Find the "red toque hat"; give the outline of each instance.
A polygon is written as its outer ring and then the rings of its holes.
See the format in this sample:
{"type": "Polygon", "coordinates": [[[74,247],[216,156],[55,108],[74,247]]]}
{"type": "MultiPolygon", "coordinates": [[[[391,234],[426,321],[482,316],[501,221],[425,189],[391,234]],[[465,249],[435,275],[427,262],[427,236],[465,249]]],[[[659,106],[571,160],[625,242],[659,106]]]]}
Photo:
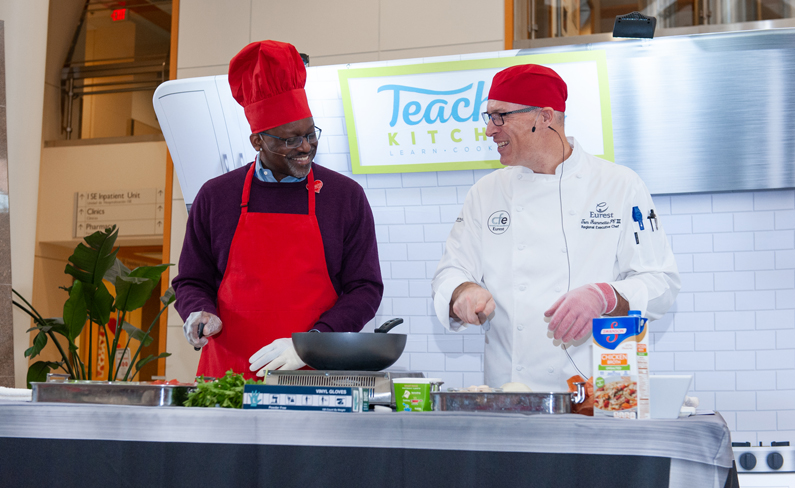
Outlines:
{"type": "Polygon", "coordinates": [[[509,67],[499,72],[494,76],[489,93],[488,99],[537,107],[551,107],[556,111],[565,112],[565,103],[567,99],[567,85],[556,72],[549,68],[533,64],[528,64],[509,67]]]}
{"type": "Polygon", "coordinates": [[[268,40],[249,44],[238,53],[230,62],[228,79],[233,96],[238,103],[244,107],[246,117],[250,125],[252,133],[259,133],[269,129],[312,116],[304,89],[306,78],[306,70],[299,54],[292,44],[268,40]]]}

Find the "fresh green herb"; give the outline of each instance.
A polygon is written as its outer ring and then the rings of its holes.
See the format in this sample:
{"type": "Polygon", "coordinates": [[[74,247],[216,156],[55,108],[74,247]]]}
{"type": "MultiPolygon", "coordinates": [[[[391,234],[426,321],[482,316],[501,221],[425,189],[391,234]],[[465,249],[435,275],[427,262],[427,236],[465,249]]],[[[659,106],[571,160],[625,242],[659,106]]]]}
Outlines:
{"type": "Polygon", "coordinates": [[[186,407],[212,407],[235,408],[242,408],[244,385],[249,384],[264,384],[263,380],[258,381],[250,379],[245,381],[242,374],[236,374],[230,369],[223,377],[211,382],[205,382],[203,376],[198,379],[197,389],[189,394],[187,399],[184,404],[186,407]]]}

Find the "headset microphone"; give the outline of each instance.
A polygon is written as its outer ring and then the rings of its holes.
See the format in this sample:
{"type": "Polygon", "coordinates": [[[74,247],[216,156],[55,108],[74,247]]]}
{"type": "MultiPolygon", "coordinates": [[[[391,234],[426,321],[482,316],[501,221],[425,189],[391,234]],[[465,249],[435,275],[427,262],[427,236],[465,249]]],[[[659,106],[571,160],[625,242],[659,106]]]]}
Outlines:
{"type": "Polygon", "coordinates": [[[271,152],[271,153],[285,157],[287,157],[287,155],[279,153],[274,152],[267,148],[267,146],[263,145],[266,151],[271,152]]]}
{"type": "Polygon", "coordinates": [[[535,132],[536,131],[536,127],[535,124],[531,130],[531,132],[535,132]]]}
{"type": "Polygon", "coordinates": [[[279,153],[277,153],[269,149],[262,139],[262,137],[260,134],[261,143],[262,141],[261,148],[263,148],[267,151],[277,155],[279,155],[283,157],[287,157],[287,155],[279,153]]]}

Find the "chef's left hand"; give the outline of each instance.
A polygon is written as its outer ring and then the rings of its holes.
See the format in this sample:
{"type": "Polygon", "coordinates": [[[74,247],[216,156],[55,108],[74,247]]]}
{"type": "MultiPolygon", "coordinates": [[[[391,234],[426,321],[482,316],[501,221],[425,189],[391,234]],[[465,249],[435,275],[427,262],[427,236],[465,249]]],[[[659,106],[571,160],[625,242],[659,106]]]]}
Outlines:
{"type": "Polygon", "coordinates": [[[306,365],[297,354],[293,345],[291,338],[282,338],[274,341],[270,344],[262,348],[249,358],[251,364],[250,371],[257,371],[257,376],[264,376],[266,370],[298,370],[306,365]]]}
{"type": "Polygon", "coordinates": [[[591,320],[614,311],[618,302],[617,293],[608,283],[587,284],[565,294],[555,302],[550,309],[545,312],[545,317],[551,317],[548,329],[554,332],[554,338],[565,342],[576,341],[585,337],[591,332],[591,320]]]}

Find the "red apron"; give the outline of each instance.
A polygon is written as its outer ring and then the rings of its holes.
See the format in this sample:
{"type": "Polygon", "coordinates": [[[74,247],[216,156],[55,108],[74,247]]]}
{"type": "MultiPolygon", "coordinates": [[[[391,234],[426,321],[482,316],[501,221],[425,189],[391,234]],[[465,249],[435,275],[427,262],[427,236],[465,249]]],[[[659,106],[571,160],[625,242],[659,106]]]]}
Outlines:
{"type": "MultiPolygon", "coordinates": [[[[241,214],[231,246],[225,273],[218,292],[218,313],[223,325],[221,332],[208,338],[210,343],[202,349],[197,375],[221,377],[230,369],[249,378],[255,378],[255,373],[249,370],[249,358],[256,352],[276,339],[291,337],[292,332],[307,332],[312,328],[321,315],[335,304],[338,297],[329,278],[321,235],[315,213],[315,191],[308,191],[308,214],[248,213],[248,203],[256,161],[247,173],[242,195],[241,214]]],[[[315,188],[313,171],[307,177],[308,188],[315,188]]]]}

